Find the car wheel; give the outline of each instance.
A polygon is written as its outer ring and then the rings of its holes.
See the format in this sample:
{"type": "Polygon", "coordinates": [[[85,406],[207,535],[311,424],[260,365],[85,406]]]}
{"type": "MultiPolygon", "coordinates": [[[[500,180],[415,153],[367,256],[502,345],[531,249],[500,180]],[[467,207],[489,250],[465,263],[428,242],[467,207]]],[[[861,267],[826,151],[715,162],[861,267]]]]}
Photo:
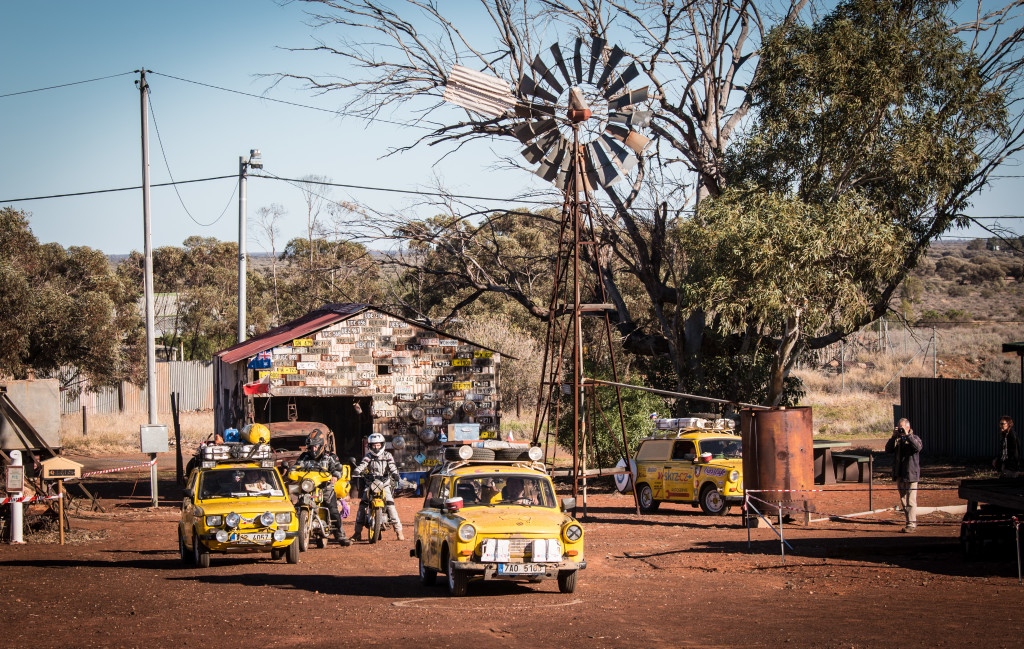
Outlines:
{"type": "Polygon", "coordinates": [[[369,532],[369,543],[373,544],[380,540],[383,526],[383,511],[380,509],[376,509],[373,513],[371,526],[369,532]]]}
{"type": "Polygon", "coordinates": [[[701,490],[700,495],[700,506],[703,512],[712,515],[724,515],[728,514],[730,507],[728,503],[713,484],[707,482],[701,490]]]}
{"type": "Polygon", "coordinates": [[[180,558],[183,564],[190,565],[193,563],[193,556],[191,551],[186,546],[181,532],[179,530],[179,548],[180,558]]]}
{"type": "Polygon", "coordinates": [[[448,569],[448,592],[450,596],[457,597],[466,596],[469,578],[468,572],[463,570],[456,570],[453,565],[454,562],[450,562],[448,569]]]}
{"type": "Polygon", "coordinates": [[[423,557],[421,551],[419,558],[419,577],[422,584],[426,586],[434,586],[436,583],[437,571],[424,565],[423,557]]]}
{"type": "Polygon", "coordinates": [[[300,550],[297,542],[293,541],[287,548],[286,553],[286,559],[287,563],[291,564],[295,564],[299,563],[300,550]]]}
{"type": "Polygon", "coordinates": [[[652,489],[648,483],[640,483],[638,486],[638,491],[639,505],[641,512],[648,513],[656,511],[661,503],[654,499],[652,489]]]}
{"type": "Polygon", "coordinates": [[[308,509],[301,509],[298,517],[299,533],[297,541],[299,551],[304,552],[308,549],[310,532],[310,514],[308,509]]]}
{"type": "Polygon", "coordinates": [[[578,570],[574,570],[570,571],[559,571],[558,578],[558,585],[560,593],[573,593],[576,587],[578,570]]]}
{"type": "Polygon", "coordinates": [[[198,538],[198,534],[193,534],[193,561],[198,568],[208,568],[210,564],[210,554],[209,549],[204,546],[198,538]]]}
{"type": "Polygon", "coordinates": [[[285,552],[285,548],[272,548],[271,551],[271,560],[280,560],[284,556],[285,552]]]}

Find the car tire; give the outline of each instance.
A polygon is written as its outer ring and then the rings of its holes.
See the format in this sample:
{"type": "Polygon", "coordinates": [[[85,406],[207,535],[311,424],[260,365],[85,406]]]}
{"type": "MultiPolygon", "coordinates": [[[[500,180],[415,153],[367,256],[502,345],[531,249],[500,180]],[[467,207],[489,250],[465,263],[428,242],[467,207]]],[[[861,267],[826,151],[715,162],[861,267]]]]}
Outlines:
{"type": "Polygon", "coordinates": [[[503,461],[524,461],[529,460],[529,456],[528,452],[520,448],[510,448],[506,449],[498,449],[494,451],[496,460],[503,461]]]}
{"type": "Polygon", "coordinates": [[[467,595],[469,576],[466,570],[456,570],[453,565],[454,562],[449,562],[447,573],[448,594],[453,597],[461,597],[467,595]]]}
{"type": "Polygon", "coordinates": [[[559,592],[564,593],[573,593],[576,587],[578,570],[572,570],[570,571],[559,571],[558,576],[558,582],[559,592]]]}
{"type": "Polygon", "coordinates": [[[653,498],[653,491],[650,485],[646,483],[641,483],[637,485],[637,494],[640,511],[644,513],[654,513],[659,507],[661,503],[653,498]]]}
{"type": "Polygon", "coordinates": [[[421,583],[425,586],[432,586],[436,585],[437,571],[428,567],[424,564],[422,552],[419,555],[419,576],[421,583]]]}
{"type": "Polygon", "coordinates": [[[701,489],[700,493],[699,502],[702,511],[706,514],[723,516],[729,514],[730,506],[714,485],[710,483],[706,483],[701,489]]]}
{"type": "MultiPolygon", "coordinates": [[[[472,451],[471,460],[487,461],[496,459],[496,453],[494,449],[471,447],[472,451]]],[[[450,447],[445,449],[445,459],[448,461],[458,461],[462,460],[459,454],[459,447],[450,447]]],[[[512,449],[501,449],[504,450],[514,450],[512,449]]]]}
{"type": "Polygon", "coordinates": [[[299,551],[304,552],[308,549],[310,532],[310,512],[306,508],[299,511],[298,522],[298,529],[299,535],[297,540],[299,551]]]}
{"type": "Polygon", "coordinates": [[[210,554],[209,549],[205,547],[199,539],[198,534],[194,533],[193,538],[193,561],[198,568],[208,568],[210,564],[210,554]]]}
{"type": "Polygon", "coordinates": [[[299,563],[300,551],[297,542],[293,541],[287,548],[285,553],[286,557],[287,564],[295,564],[299,563]]]}
{"type": "Polygon", "coordinates": [[[383,516],[384,512],[380,509],[376,509],[373,513],[371,523],[369,530],[369,543],[372,544],[376,543],[381,537],[383,526],[383,516]]]}
{"type": "Polygon", "coordinates": [[[272,560],[279,560],[284,557],[285,552],[285,548],[272,548],[270,554],[272,560]]]}
{"type": "Polygon", "coordinates": [[[194,562],[192,553],[185,544],[182,534],[179,529],[179,550],[181,562],[185,565],[192,565],[194,562]]]}

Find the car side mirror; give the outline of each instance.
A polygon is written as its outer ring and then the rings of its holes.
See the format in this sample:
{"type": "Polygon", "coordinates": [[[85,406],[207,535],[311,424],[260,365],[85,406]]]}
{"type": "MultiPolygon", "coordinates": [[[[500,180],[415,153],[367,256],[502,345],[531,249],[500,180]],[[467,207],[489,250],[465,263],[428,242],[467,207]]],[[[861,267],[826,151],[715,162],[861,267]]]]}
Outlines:
{"type": "Polygon", "coordinates": [[[462,497],[454,497],[444,501],[443,504],[444,511],[451,513],[456,512],[462,509],[464,502],[462,497]]]}
{"type": "Polygon", "coordinates": [[[429,501],[429,506],[432,508],[436,508],[440,509],[444,506],[443,499],[436,497],[432,497],[429,501]]]}
{"type": "Polygon", "coordinates": [[[562,511],[567,511],[572,510],[576,508],[576,498],[563,498],[561,501],[561,507],[562,511]]]}

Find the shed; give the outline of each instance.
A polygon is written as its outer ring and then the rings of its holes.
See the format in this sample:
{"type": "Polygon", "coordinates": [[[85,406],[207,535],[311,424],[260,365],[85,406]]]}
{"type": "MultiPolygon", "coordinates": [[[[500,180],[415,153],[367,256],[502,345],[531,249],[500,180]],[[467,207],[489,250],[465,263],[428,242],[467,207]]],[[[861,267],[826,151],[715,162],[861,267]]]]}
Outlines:
{"type": "Polygon", "coordinates": [[[455,424],[478,425],[481,438],[497,438],[500,421],[499,373],[501,353],[366,304],[333,303],[217,353],[214,358],[215,426],[218,431],[248,421],[263,423],[294,420],[322,422],[334,431],[339,457],[362,456],[366,437],[373,432],[383,433],[402,473],[424,471],[438,462],[441,443],[455,424]]]}

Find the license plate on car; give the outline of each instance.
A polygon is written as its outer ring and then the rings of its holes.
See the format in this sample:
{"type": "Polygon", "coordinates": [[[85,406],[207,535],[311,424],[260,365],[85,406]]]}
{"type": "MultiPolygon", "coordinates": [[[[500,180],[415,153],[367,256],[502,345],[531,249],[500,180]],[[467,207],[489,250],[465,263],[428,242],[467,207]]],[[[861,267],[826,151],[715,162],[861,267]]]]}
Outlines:
{"type": "Polygon", "coordinates": [[[236,540],[241,542],[254,543],[267,543],[272,541],[272,533],[243,533],[237,535],[237,538],[231,540],[236,540]]]}
{"type": "Polygon", "coordinates": [[[534,574],[543,574],[545,571],[545,566],[540,564],[530,563],[503,563],[498,565],[498,574],[503,575],[534,574]]]}

